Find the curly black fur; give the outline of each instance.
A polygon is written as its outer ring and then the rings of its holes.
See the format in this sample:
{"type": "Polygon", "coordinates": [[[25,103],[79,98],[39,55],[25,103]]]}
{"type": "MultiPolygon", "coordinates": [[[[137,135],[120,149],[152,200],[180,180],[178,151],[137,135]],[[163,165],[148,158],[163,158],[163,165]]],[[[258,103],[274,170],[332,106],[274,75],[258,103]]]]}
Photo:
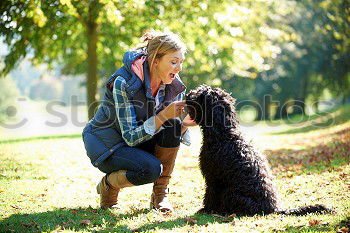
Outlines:
{"type": "Polygon", "coordinates": [[[234,213],[238,215],[243,215],[266,214],[275,213],[301,215],[314,212],[328,211],[328,209],[321,205],[301,207],[301,208],[289,210],[280,210],[272,176],[266,157],[253,148],[253,146],[246,142],[238,128],[239,123],[236,116],[234,104],[236,100],[220,88],[212,88],[205,85],[201,85],[195,90],[190,91],[186,96],[186,101],[191,118],[201,127],[203,135],[203,143],[199,157],[201,170],[206,182],[206,190],[203,203],[205,207],[199,212],[210,213],[215,213],[225,215],[234,213]]]}

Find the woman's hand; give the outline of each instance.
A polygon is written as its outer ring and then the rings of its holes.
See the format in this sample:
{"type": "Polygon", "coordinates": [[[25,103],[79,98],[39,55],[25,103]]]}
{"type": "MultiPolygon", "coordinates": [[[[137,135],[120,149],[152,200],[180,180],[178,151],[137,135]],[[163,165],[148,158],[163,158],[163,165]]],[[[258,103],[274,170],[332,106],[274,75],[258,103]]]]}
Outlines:
{"type": "Polygon", "coordinates": [[[188,113],[185,118],[184,118],[182,122],[185,127],[197,126],[197,124],[194,120],[193,121],[190,117],[188,113]]]}
{"type": "Polygon", "coordinates": [[[185,101],[174,101],[165,108],[160,112],[161,117],[165,119],[163,120],[167,120],[178,117],[183,114],[185,113],[184,107],[186,106],[185,101]]]}

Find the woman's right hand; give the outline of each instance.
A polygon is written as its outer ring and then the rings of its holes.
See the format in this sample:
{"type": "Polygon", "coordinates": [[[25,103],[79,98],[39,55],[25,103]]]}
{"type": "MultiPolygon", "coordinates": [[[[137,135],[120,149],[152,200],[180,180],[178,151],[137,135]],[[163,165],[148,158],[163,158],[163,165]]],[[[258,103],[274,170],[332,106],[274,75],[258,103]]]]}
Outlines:
{"type": "Polygon", "coordinates": [[[160,112],[161,115],[164,120],[167,120],[178,117],[186,112],[184,108],[186,104],[186,102],[184,101],[174,101],[165,108],[160,112]]]}

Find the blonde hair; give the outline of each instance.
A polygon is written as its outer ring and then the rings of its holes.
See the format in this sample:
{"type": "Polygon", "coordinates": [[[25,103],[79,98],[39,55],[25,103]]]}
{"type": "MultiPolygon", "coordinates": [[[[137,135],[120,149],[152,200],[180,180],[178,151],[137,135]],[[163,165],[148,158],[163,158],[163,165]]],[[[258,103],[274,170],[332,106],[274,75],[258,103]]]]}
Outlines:
{"type": "Polygon", "coordinates": [[[186,52],[186,46],[181,40],[179,36],[171,32],[157,32],[153,30],[150,30],[143,34],[141,38],[144,42],[148,42],[146,46],[142,47],[146,52],[147,56],[147,60],[151,69],[153,65],[155,59],[157,58],[159,59],[165,55],[170,52],[174,52],[180,50],[184,53],[186,52]]]}

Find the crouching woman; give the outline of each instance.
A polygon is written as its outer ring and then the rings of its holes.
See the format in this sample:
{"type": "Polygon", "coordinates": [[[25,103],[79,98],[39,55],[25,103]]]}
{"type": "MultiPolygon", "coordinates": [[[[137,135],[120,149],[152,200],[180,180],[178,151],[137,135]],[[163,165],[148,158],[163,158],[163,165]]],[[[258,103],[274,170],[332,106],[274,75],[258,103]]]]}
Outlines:
{"type": "Polygon", "coordinates": [[[185,114],[184,109],[185,103],[182,99],[185,93],[185,87],[178,74],[182,69],[182,65],[186,48],[177,35],[172,33],[164,33],[148,32],[143,37],[147,45],[136,50],[125,52],[123,59],[124,66],[116,71],[109,79],[105,87],[105,96],[96,113],[83,130],[83,139],[86,151],[93,165],[106,174],[97,186],[97,191],[100,195],[100,208],[113,208],[117,203],[118,194],[121,188],[137,185],[141,185],[154,182],[153,191],[151,198],[151,207],[164,212],[174,211],[167,197],[169,180],[171,176],[181,141],[189,145],[187,126],[196,125],[188,116],[184,119],[185,114]]]}

